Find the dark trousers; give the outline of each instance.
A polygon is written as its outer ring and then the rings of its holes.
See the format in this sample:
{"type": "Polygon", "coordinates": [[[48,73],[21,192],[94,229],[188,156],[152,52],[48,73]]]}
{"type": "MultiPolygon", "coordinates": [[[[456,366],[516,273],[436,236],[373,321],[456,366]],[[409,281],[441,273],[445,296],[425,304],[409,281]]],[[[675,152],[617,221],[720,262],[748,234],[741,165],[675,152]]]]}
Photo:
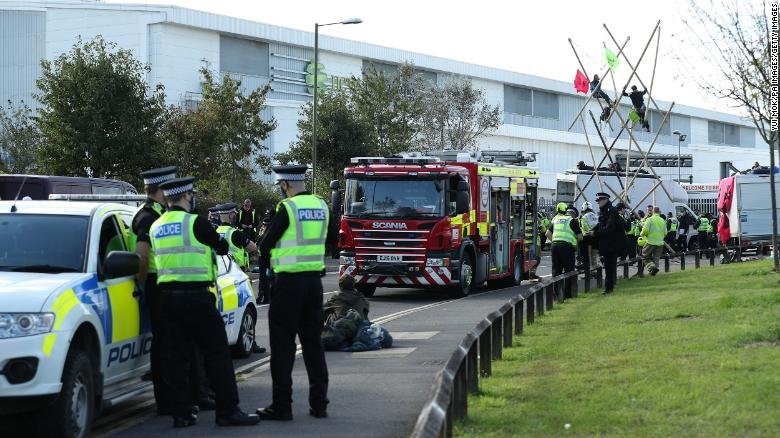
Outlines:
{"type": "Polygon", "coordinates": [[[230,355],[223,319],[216,307],[216,298],[206,287],[196,289],[163,289],[162,300],[162,308],[170,341],[168,348],[168,358],[169,378],[175,392],[174,416],[185,416],[190,412],[193,402],[190,391],[189,370],[195,359],[193,352],[193,344],[197,347],[202,355],[206,374],[215,391],[216,416],[228,416],[235,412],[239,401],[232,360],[230,355]]]}
{"type": "Polygon", "coordinates": [[[611,105],[612,103],[611,99],[603,90],[599,89],[598,90],[593,92],[593,97],[598,99],[599,98],[604,99],[608,105],[611,105]]]}
{"type": "Polygon", "coordinates": [[[626,235],[626,246],[624,250],[620,256],[620,260],[625,260],[627,257],[629,260],[636,258],[637,254],[637,243],[638,237],[634,235],[626,235]]]}
{"type": "MultiPolygon", "coordinates": [[[[676,236],[676,232],[668,232],[665,237],[664,241],[668,246],[670,248],[674,248],[675,244],[676,236]]],[[[668,253],[669,249],[665,246],[664,247],[664,253],[668,253]]]]}
{"type": "Polygon", "coordinates": [[[698,234],[698,240],[699,248],[700,250],[709,248],[709,241],[710,237],[708,232],[704,231],[699,231],[698,234]]]}
{"type": "MultiPolygon", "coordinates": [[[[565,242],[553,242],[551,248],[552,270],[552,276],[554,277],[561,274],[573,271],[575,268],[575,247],[565,242]]],[[[572,298],[572,285],[576,278],[573,278],[568,281],[566,281],[563,290],[556,290],[559,299],[562,298],[572,298]]]]}
{"type": "Polygon", "coordinates": [[[675,249],[679,252],[683,252],[687,250],[687,234],[681,234],[677,236],[676,241],[675,249]]]}
{"type": "Polygon", "coordinates": [[[258,283],[259,295],[262,295],[261,303],[266,304],[270,302],[270,298],[272,282],[272,275],[269,275],[270,271],[270,265],[267,260],[268,259],[260,256],[258,263],[258,268],[259,272],[258,283]]]}
{"type": "Polygon", "coordinates": [[[618,252],[605,252],[603,251],[599,253],[602,256],[603,260],[605,280],[604,284],[605,286],[605,291],[613,291],[616,282],[617,272],[617,264],[618,252]]]}
{"type": "MultiPolygon", "coordinates": [[[[169,340],[161,306],[161,291],[157,283],[157,276],[153,273],[148,274],[144,291],[146,304],[149,312],[151,329],[153,337],[150,354],[150,363],[155,400],[158,413],[168,414],[174,411],[174,389],[168,376],[167,355],[169,340]]],[[[190,394],[194,405],[199,399],[206,399],[210,397],[210,389],[204,374],[202,357],[193,344],[194,358],[189,369],[190,394]]]]}
{"type": "Polygon", "coordinates": [[[292,401],[292,373],[296,350],[295,336],[299,337],[309,381],[309,406],[316,410],[324,410],[327,406],[328,373],[321,338],[323,323],[323,290],[319,272],[291,274],[283,273],[275,273],[273,292],[268,314],[271,355],[271,368],[273,400],[273,406],[281,412],[290,412],[292,401]]]}

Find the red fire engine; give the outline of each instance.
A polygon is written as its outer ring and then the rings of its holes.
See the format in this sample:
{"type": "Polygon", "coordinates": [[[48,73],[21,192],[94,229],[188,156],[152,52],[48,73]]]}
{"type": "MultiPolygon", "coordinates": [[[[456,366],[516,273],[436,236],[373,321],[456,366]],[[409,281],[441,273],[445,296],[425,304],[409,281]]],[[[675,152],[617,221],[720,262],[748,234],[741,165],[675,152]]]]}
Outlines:
{"type": "Polygon", "coordinates": [[[447,287],[455,297],[468,296],[473,286],[493,282],[516,285],[533,273],[539,261],[537,200],[538,173],[525,165],[535,159],[535,154],[525,154],[521,151],[500,151],[466,152],[446,151],[426,156],[412,153],[391,157],[356,157],[345,171],[344,200],[339,232],[340,276],[350,274],[356,279],[357,289],[371,297],[378,287],[447,287]]]}

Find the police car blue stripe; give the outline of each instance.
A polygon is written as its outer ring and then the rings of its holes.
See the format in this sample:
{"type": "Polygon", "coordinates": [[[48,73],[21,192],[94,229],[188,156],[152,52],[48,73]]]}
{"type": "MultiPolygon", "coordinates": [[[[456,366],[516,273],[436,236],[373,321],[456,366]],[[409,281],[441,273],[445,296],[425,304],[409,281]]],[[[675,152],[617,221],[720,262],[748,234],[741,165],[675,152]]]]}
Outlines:
{"type": "Polygon", "coordinates": [[[93,310],[100,320],[103,328],[104,340],[105,344],[110,344],[113,337],[113,324],[110,298],[109,300],[107,288],[99,288],[96,273],[80,284],[73,287],[74,292],[78,298],[83,304],[91,306],[93,310]]]}

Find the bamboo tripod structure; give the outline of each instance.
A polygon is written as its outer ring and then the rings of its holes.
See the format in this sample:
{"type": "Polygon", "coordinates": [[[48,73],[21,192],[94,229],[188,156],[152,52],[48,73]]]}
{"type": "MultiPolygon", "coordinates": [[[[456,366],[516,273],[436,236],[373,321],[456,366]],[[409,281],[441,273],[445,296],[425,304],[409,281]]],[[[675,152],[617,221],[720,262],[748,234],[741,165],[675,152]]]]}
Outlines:
{"type": "MultiPolygon", "coordinates": [[[[579,193],[574,200],[575,204],[581,195],[588,202],[585,190],[595,177],[602,192],[607,190],[633,211],[660,186],[671,201],[672,196],[662,184],[659,176],[648,158],[660,135],[662,128],[670,118],[675,103],[673,101],[667,110],[663,111],[652,96],[660,43],[660,21],[658,20],[635,65],[623,51],[630,40],[630,36],[620,45],[606,24],[603,25],[613,44],[618,50],[616,57],[625,61],[631,71],[621,91],[616,87],[617,94],[611,105],[606,105],[610,110],[603,123],[611,128],[610,120],[614,114],[620,123],[619,131],[609,145],[600,125],[592,111],[586,110],[593,96],[592,91],[568,128],[569,131],[579,119],[583,130],[593,163],[593,173],[582,188],[578,186],[579,193]],[[661,122],[655,129],[656,131],[645,152],[634,134],[634,123],[620,113],[620,101],[634,78],[646,89],[649,101],[658,112],[663,114],[661,122]],[[651,190],[632,207],[627,196],[642,168],[647,168],[653,174],[657,181],[651,190]],[[649,90],[637,72],[637,70],[655,38],[655,56],[649,90]],[[625,169],[621,171],[612,156],[612,152],[624,130],[627,135],[625,169]],[[599,168],[608,160],[612,166],[620,184],[619,191],[607,184],[601,177],[599,168]],[[594,127],[605,153],[598,163],[592,149],[593,145],[587,128],[586,113],[594,127]],[[630,167],[632,147],[639,153],[641,161],[631,176],[630,167]],[[625,179],[621,180],[621,174],[625,179]]],[[[590,78],[571,38],[568,39],[583,74],[590,78]]],[[[613,87],[615,83],[614,72],[608,67],[600,79],[599,85],[603,84],[606,73],[611,73],[613,87]]],[[[605,106],[599,98],[596,98],[603,113],[605,106]]],[[[649,119],[649,108],[645,111],[644,120],[649,119]]]]}

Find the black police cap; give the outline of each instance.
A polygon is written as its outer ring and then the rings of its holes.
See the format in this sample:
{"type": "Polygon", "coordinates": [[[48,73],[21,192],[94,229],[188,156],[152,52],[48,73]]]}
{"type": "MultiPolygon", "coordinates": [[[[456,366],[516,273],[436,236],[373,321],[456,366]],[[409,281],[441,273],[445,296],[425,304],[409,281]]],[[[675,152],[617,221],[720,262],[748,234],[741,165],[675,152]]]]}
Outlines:
{"type": "Polygon", "coordinates": [[[162,189],[165,197],[175,196],[190,191],[194,191],[194,187],[193,184],[195,180],[195,177],[183,177],[179,178],[176,178],[166,181],[158,186],[162,189]]]}
{"type": "Polygon", "coordinates": [[[309,167],[305,165],[283,165],[281,166],[274,166],[272,169],[276,175],[276,182],[283,181],[305,181],[305,175],[309,167]]]}
{"type": "Polygon", "coordinates": [[[148,170],[140,173],[140,175],[143,179],[144,185],[149,186],[157,186],[164,182],[168,181],[172,179],[176,178],[177,166],[169,166],[167,167],[157,168],[148,170]]]}

